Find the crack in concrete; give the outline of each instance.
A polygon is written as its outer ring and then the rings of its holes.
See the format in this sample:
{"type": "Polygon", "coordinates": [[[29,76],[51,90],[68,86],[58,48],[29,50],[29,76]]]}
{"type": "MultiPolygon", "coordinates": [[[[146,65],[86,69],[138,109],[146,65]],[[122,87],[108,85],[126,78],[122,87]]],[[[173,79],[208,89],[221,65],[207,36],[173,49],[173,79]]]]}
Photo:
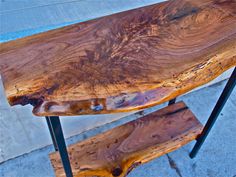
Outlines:
{"type": "Polygon", "coordinates": [[[170,167],[175,170],[179,177],[182,177],[182,175],[179,168],[178,167],[174,160],[167,154],[166,153],[169,163],[170,167]]]}

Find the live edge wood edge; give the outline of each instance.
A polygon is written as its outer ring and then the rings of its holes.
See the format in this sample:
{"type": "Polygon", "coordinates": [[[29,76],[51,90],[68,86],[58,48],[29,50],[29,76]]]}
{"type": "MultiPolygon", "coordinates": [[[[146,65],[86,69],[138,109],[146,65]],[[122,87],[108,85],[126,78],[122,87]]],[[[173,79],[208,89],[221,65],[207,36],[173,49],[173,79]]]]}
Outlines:
{"type": "Polygon", "coordinates": [[[191,90],[212,80],[228,69],[236,65],[236,2],[232,0],[173,0],[112,15],[81,23],[1,44],[0,51],[0,71],[8,101],[12,105],[23,105],[30,104],[34,106],[33,113],[38,116],[63,115],[98,114],[123,112],[141,109],[162,103],[191,90]]]}
{"type": "MultiPolygon", "coordinates": [[[[193,140],[195,140],[201,132],[203,127],[188,108],[182,101],[173,105],[167,107],[138,119],[115,128],[68,147],[68,151],[74,177],[112,177],[116,176],[123,177],[127,175],[131,170],[139,165],[147,162],[153,159],[177,149],[193,140]]],[[[51,161],[55,171],[56,177],[65,177],[65,175],[59,153],[55,152],[50,155],[51,161]]]]}

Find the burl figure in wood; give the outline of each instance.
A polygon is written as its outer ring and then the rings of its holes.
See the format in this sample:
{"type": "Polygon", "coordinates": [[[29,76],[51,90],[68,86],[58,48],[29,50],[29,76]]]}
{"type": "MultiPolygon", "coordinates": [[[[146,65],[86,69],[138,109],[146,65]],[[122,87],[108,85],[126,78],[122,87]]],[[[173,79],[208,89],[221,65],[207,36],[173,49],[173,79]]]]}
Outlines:
{"type": "Polygon", "coordinates": [[[33,113],[38,116],[55,115],[68,115],[91,114],[120,112],[141,109],[167,101],[198,86],[210,81],[229,68],[236,65],[236,4],[234,0],[174,0],[113,15],[73,25],[17,40],[1,44],[0,55],[0,70],[8,100],[11,105],[22,104],[32,104],[34,108],[33,113]]]}

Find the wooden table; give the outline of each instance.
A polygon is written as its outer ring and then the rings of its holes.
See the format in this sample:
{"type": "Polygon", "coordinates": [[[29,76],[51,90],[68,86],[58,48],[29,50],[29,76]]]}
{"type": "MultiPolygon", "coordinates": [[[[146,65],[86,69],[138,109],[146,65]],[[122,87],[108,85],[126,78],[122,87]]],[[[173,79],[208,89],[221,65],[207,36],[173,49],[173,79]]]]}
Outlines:
{"type": "MultiPolygon", "coordinates": [[[[31,104],[33,108],[33,113],[38,116],[46,116],[49,127],[56,150],[59,150],[67,176],[72,176],[69,160],[58,116],[65,116],[91,114],[103,114],[139,110],[172,100],[170,103],[174,103],[174,98],[212,80],[228,69],[236,65],[236,2],[232,0],[171,0],[165,2],[116,14],[69,26],[1,44],[0,53],[0,71],[8,101],[12,106],[19,104],[24,105],[31,104]]],[[[197,143],[191,155],[193,158],[204,140],[235,85],[236,73],[235,69],[203,131],[201,126],[189,109],[182,103],[171,105],[171,109],[161,110],[150,117],[159,117],[160,122],[156,122],[156,126],[163,126],[162,118],[174,114],[185,127],[171,127],[176,130],[176,135],[194,135],[184,140],[185,143],[197,138],[197,143]],[[191,124],[187,123],[183,116],[178,115],[179,110],[185,110],[189,116],[193,118],[191,124]],[[189,126],[193,128],[189,130],[189,126]]],[[[173,143],[171,148],[157,155],[152,155],[158,151],[145,150],[163,142],[159,141],[147,147],[148,139],[142,146],[142,151],[138,155],[134,153],[122,155],[118,155],[113,151],[112,159],[114,154],[121,157],[119,167],[105,158],[103,166],[91,165],[85,165],[83,171],[81,166],[73,164],[73,174],[86,175],[124,176],[135,166],[139,164],[134,156],[140,156],[139,162],[142,163],[173,150],[182,145],[180,140],[176,145],[171,137],[166,137],[163,141],[173,143]]],[[[104,143],[94,149],[104,149],[103,145],[115,143],[107,140],[105,134],[95,137],[104,143]]],[[[125,125],[121,130],[126,130],[135,123],[125,125]]],[[[109,133],[118,137],[117,129],[109,133]]],[[[149,117],[144,118],[144,122],[152,122],[149,117]]],[[[79,144],[76,148],[81,149],[84,144],[79,144]]],[[[63,166],[53,163],[58,169],[63,166]]],[[[89,139],[85,144],[90,144],[93,140],[89,139]]],[[[125,136],[118,141],[125,142],[125,136]]],[[[150,129],[150,123],[145,129],[150,129]]],[[[79,154],[83,162],[83,155],[79,154]]],[[[158,135],[164,137],[165,133],[158,135]]],[[[167,132],[172,132],[170,127],[167,132]]],[[[60,176],[63,172],[56,174],[60,176]]]]}

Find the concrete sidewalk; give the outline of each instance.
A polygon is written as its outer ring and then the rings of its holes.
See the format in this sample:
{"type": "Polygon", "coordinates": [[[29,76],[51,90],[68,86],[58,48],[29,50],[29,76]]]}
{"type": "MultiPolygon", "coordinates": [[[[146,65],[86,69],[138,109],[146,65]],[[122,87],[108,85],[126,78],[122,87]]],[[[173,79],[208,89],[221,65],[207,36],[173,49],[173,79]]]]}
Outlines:
{"type": "MultiPolygon", "coordinates": [[[[183,147],[178,150],[154,160],[137,168],[130,173],[129,177],[236,177],[236,136],[235,132],[236,128],[236,88],[232,94],[204,145],[198,155],[195,159],[190,159],[188,155],[195,142],[193,142],[183,147]]],[[[46,147],[7,161],[0,164],[0,177],[53,177],[54,173],[47,154],[53,151],[52,145],[46,147]]],[[[188,94],[178,99],[180,100],[184,100],[201,122],[205,123],[226,82],[225,81],[214,85],[188,94]]],[[[137,118],[138,114],[121,119],[117,121],[89,131],[71,138],[66,142],[69,144],[77,142],[118,125],[123,124],[123,123],[137,118]]],[[[144,111],[147,113],[164,106],[164,104],[144,111]]]]}

